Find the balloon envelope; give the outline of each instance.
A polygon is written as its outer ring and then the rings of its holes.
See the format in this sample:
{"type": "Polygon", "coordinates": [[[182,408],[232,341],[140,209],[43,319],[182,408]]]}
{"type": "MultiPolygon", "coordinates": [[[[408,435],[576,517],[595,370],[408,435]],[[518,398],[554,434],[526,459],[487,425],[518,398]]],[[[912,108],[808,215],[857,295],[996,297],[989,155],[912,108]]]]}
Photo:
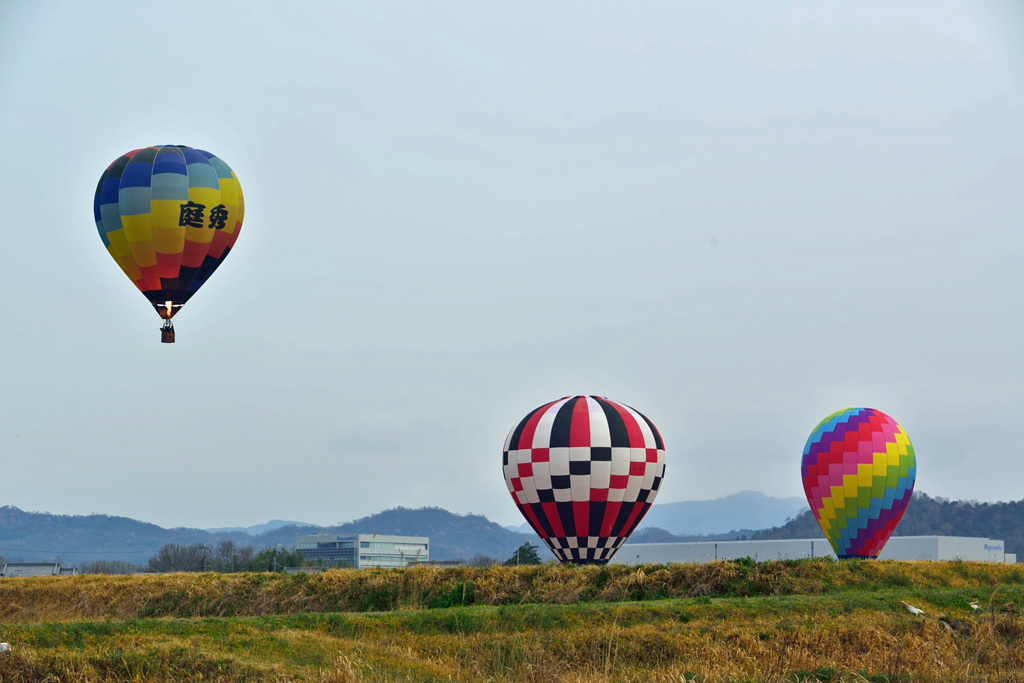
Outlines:
{"type": "Polygon", "coordinates": [[[802,461],[802,477],[805,492],[812,511],[839,558],[876,558],[895,530],[910,501],[916,477],[916,460],[913,447],[906,433],[895,420],[878,410],[867,408],[848,408],[823,419],[809,437],[804,449],[802,461]]]}
{"type": "Polygon", "coordinates": [[[115,160],[101,176],[94,199],[94,214],[99,235],[110,254],[129,278],[151,303],[162,318],[170,320],[206,281],[231,250],[240,232],[244,213],[244,201],[240,184],[231,169],[221,160],[208,152],[183,146],[154,146],[129,152],[115,160]]]}
{"type": "Polygon", "coordinates": [[[621,546],[643,518],[656,496],[664,476],[665,450],[661,435],[650,420],[633,408],[596,396],[572,396],[546,404],[532,411],[513,428],[506,440],[503,453],[503,470],[507,486],[521,512],[536,532],[562,562],[578,564],[605,564],[621,546]]]}

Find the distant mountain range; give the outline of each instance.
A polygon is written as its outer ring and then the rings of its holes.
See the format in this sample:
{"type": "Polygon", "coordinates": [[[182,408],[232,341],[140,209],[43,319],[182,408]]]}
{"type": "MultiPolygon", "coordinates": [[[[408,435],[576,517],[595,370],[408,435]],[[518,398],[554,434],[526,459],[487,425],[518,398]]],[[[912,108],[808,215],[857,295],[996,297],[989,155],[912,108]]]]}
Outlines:
{"type": "MultiPolygon", "coordinates": [[[[210,529],[165,528],[127,518],[102,515],[71,516],[26,512],[10,506],[0,507],[0,560],[51,561],[59,557],[70,564],[96,560],[120,560],[142,565],[164,545],[217,544],[224,540],[259,550],[280,545],[291,549],[298,536],[315,533],[347,534],[366,533],[430,536],[432,560],[472,560],[476,555],[505,560],[525,541],[539,546],[543,558],[553,557],[531,530],[505,528],[479,515],[459,515],[440,508],[396,508],[336,526],[327,527],[277,520],[253,527],[210,529]]],[[[630,542],[660,542],[702,539],[823,537],[805,502],[792,498],[774,498],[755,492],[742,492],[714,500],[655,505],[630,542]]],[[[1024,551],[1024,500],[1011,503],[984,503],[936,499],[917,491],[896,534],[903,535],[945,535],[980,536],[1005,540],[1007,553],[1024,551]]]]}
{"type": "Polygon", "coordinates": [[[169,529],[123,517],[100,515],[75,516],[25,512],[15,507],[3,506],[0,510],[0,556],[6,560],[51,561],[59,557],[70,563],[93,560],[117,560],[143,564],[165,544],[192,545],[230,540],[240,545],[251,544],[251,537],[242,533],[213,534],[199,529],[169,529]]]}
{"type": "MultiPolygon", "coordinates": [[[[782,525],[808,508],[806,500],[798,497],[779,498],[771,497],[756,491],[742,491],[717,499],[668,503],[654,503],[635,533],[660,537],[666,532],[673,537],[693,538],[718,536],[729,537],[782,525]]],[[[532,533],[532,528],[526,522],[516,527],[505,527],[511,530],[523,533],[532,533]]]]}
{"type": "MultiPolygon", "coordinates": [[[[430,538],[432,559],[441,560],[470,559],[479,555],[506,560],[525,541],[538,542],[536,535],[511,531],[478,515],[458,515],[439,508],[406,509],[397,508],[337,526],[323,527],[302,523],[277,521],[245,529],[259,532],[252,534],[235,529],[204,530],[181,528],[168,529],[127,518],[102,515],[74,516],[27,512],[11,506],[0,507],[0,560],[52,561],[58,557],[69,563],[103,560],[120,560],[142,565],[165,544],[191,545],[198,544],[216,545],[222,541],[231,541],[238,546],[253,546],[257,551],[279,545],[289,548],[295,545],[297,536],[318,533],[344,534],[367,533],[425,536],[430,538]]],[[[541,554],[546,558],[554,556],[544,547],[541,554]]]]}
{"type": "Polygon", "coordinates": [[[277,520],[272,520],[264,524],[253,525],[248,527],[223,527],[206,529],[207,533],[215,534],[230,533],[234,532],[243,533],[253,536],[272,531],[288,526],[303,527],[315,527],[318,525],[300,522],[277,520]]]}
{"type": "Polygon", "coordinates": [[[809,511],[806,499],[797,497],[779,498],[771,497],[759,492],[747,490],[711,500],[677,502],[673,503],[654,503],[637,530],[657,528],[679,535],[714,535],[746,530],[758,530],[782,525],[805,510],[809,511]]]}

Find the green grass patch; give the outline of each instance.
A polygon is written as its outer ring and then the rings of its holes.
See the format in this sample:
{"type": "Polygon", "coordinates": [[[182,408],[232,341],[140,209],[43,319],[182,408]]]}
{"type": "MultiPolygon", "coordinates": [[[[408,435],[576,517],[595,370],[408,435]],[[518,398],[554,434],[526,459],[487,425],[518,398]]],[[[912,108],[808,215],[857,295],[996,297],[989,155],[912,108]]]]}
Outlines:
{"type": "Polygon", "coordinates": [[[680,681],[711,680],[865,681],[1005,679],[1024,669],[1024,587],[1015,568],[959,563],[890,563],[809,561],[756,563],[742,561],[710,565],[582,568],[538,567],[364,573],[329,572],[316,576],[287,577],[211,575],[38,582],[29,580],[0,584],[0,597],[38,616],[57,604],[86,609],[75,617],[54,608],[52,620],[3,618],[0,631],[15,650],[0,660],[1,681],[244,681],[267,680],[351,681],[680,681]],[[91,591],[104,598],[108,611],[89,619],[91,591]],[[926,611],[925,618],[909,614],[903,600],[926,611]]]}

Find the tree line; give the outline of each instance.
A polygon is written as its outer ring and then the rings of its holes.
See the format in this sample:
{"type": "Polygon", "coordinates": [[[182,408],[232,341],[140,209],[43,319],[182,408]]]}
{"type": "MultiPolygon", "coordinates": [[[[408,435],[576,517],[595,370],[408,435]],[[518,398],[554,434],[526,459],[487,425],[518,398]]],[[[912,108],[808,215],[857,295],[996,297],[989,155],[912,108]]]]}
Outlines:
{"type": "Polygon", "coordinates": [[[171,543],[165,545],[142,566],[124,561],[96,560],[82,563],[79,567],[79,573],[104,574],[164,573],[179,572],[214,572],[221,573],[244,572],[272,572],[283,571],[285,567],[313,565],[300,552],[281,548],[270,548],[258,551],[251,545],[240,546],[231,541],[222,541],[217,544],[195,544],[187,545],[171,543]]]}
{"type": "MultiPolygon", "coordinates": [[[[222,541],[216,545],[200,544],[187,545],[177,544],[166,544],[143,566],[120,560],[98,560],[82,563],[79,567],[79,572],[85,574],[124,574],[147,573],[201,572],[231,573],[236,572],[281,572],[285,567],[318,566],[338,567],[321,560],[314,561],[306,558],[298,551],[275,548],[265,549],[257,552],[252,546],[239,546],[230,541],[222,541]]],[[[507,559],[503,561],[478,554],[466,563],[470,566],[484,567],[500,564],[507,566],[542,564],[542,559],[538,553],[538,546],[525,542],[507,559]]]]}

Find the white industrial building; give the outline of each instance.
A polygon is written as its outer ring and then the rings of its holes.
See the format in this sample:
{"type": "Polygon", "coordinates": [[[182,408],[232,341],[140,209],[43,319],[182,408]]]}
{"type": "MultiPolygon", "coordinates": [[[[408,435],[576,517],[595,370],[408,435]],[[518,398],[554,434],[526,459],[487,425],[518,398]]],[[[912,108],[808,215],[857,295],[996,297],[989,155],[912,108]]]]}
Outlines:
{"type": "Polygon", "coordinates": [[[58,562],[42,563],[18,562],[8,562],[0,564],[0,577],[4,578],[19,577],[60,576],[73,576],[78,574],[77,566],[67,567],[58,562]]]}
{"type": "MultiPolygon", "coordinates": [[[[718,560],[729,560],[749,557],[760,562],[775,560],[829,557],[833,559],[838,558],[826,539],[786,539],[779,540],[686,542],[672,543],[625,543],[610,563],[628,565],[682,563],[706,563],[718,560]]],[[[1003,541],[975,537],[919,536],[891,537],[878,559],[883,560],[957,560],[1016,564],[1016,554],[1005,553],[1003,541]]]]}
{"type": "Polygon", "coordinates": [[[399,568],[411,566],[429,561],[429,537],[412,537],[371,534],[338,535],[328,534],[316,534],[297,537],[296,548],[307,560],[322,560],[332,565],[357,569],[374,568],[399,568]]]}

